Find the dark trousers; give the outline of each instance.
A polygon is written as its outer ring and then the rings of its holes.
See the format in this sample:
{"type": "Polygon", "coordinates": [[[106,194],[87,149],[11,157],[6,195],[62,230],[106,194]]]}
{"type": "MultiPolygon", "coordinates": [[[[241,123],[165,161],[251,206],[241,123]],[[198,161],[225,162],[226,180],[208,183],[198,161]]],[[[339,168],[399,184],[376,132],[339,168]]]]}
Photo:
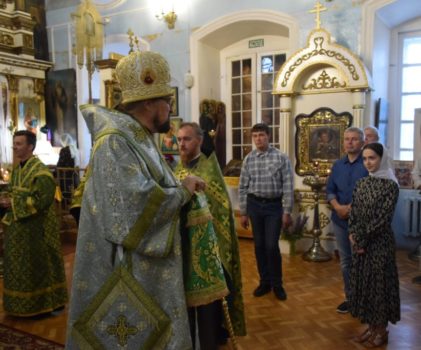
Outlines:
{"type": "Polygon", "coordinates": [[[337,224],[333,222],[333,227],[335,235],[337,248],[339,253],[340,259],[340,264],[343,277],[344,285],[344,291],[346,300],[350,299],[351,292],[350,281],[350,277],[352,261],[352,249],[351,244],[349,238],[349,234],[348,229],[345,229],[337,224]]]}
{"type": "Polygon", "coordinates": [[[260,280],[260,284],[270,285],[274,287],[282,286],[282,261],[279,246],[279,241],[282,223],[282,205],[281,201],[277,202],[262,202],[248,196],[247,201],[247,214],[250,219],[252,227],[255,249],[255,253],[260,280]]]}
{"type": "Polygon", "coordinates": [[[217,350],[221,336],[221,326],[223,319],[222,304],[220,299],[209,304],[201,306],[188,308],[188,313],[190,326],[190,330],[193,344],[193,349],[196,349],[196,325],[197,323],[200,346],[200,350],[217,350]]]}

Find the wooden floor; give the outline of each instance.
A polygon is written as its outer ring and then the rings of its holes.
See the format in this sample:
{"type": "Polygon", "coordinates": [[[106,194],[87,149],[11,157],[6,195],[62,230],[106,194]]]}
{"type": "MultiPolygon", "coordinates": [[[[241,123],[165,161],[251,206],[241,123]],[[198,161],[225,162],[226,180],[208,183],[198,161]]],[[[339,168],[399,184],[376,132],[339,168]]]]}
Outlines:
{"type": "MultiPolygon", "coordinates": [[[[259,298],[252,297],[252,292],[258,283],[252,241],[243,239],[240,242],[248,336],[237,338],[238,350],[267,350],[274,349],[297,350],[334,350],[363,349],[363,347],[351,341],[351,337],[361,331],[363,327],[358,320],[352,318],[349,314],[341,315],[335,312],[336,306],[343,301],[342,285],[338,259],[323,263],[307,263],[299,256],[290,257],[286,255],[283,259],[284,283],[289,298],[284,302],[278,301],[272,293],[259,298]]],[[[402,320],[396,325],[390,325],[389,344],[382,349],[397,350],[410,350],[421,349],[421,285],[411,283],[412,278],[421,274],[416,263],[407,259],[407,252],[399,251],[397,255],[400,275],[400,280],[402,320]]],[[[64,344],[67,310],[61,315],[40,320],[29,320],[14,318],[5,315],[1,307],[0,312],[0,322],[5,324],[64,344]]],[[[65,255],[66,272],[70,283],[74,253],[65,255]]],[[[222,349],[231,349],[229,344],[222,349]]],[[[3,287],[1,281],[0,286],[1,292],[3,287]]]]}

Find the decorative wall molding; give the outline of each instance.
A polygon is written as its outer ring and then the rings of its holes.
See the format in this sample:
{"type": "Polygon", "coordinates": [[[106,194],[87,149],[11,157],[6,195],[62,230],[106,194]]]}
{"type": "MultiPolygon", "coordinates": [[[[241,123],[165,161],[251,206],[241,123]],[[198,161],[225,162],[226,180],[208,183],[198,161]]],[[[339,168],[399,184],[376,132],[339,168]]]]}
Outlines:
{"type": "Polygon", "coordinates": [[[125,0],[118,0],[100,1],[96,0],[98,1],[93,0],[93,2],[98,9],[103,10],[111,9],[119,6],[125,3],[127,1],[125,0]]]}
{"type": "Polygon", "coordinates": [[[1,45],[12,46],[14,45],[14,37],[11,35],[7,33],[1,32],[0,30],[0,43],[1,45]]]}
{"type": "Polygon", "coordinates": [[[332,67],[338,72],[335,75],[342,77],[343,81],[341,85],[345,84],[348,89],[367,89],[371,87],[371,79],[368,71],[361,60],[352,52],[346,48],[333,42],[329,33],[323,29],[315,29],[310,33],[306,47],[298,51],[288,59],[278,74],[274,86],[274,94],[288,94],[299,93],[302,87],[296,84],[300,81],[300,77],[310,70],[315,70],[321,66],[332,67]]]}
{"type": "MultiPolygon", "coordinates": [[[[28,69],[41,71],[45,71],[53,66],[52,62],[43,61],[39,60],[29,59],[22,57],[15,57],[0,53],[0,74],[2,71],[1,65],[19,67],[28,69]]],[[[13,75],[18,75],[16,68],[13,75]]]]}

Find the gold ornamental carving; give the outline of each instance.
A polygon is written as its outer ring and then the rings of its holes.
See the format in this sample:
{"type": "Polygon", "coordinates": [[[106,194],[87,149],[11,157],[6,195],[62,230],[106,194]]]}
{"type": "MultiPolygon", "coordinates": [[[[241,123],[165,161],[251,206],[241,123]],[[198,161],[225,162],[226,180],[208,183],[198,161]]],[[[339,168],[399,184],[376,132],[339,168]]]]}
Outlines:
{"type": "Polygon", "coordinates": [[[33,79],[34,83],[34,92],[38,101],[42,101],[44,100],[45,86],[45,80],[43,79],[33,79]]]}
{"type": "Polygon", "coordinates": [[[328,89],[345,88],[346,86],[346,82],[340,83],[337,79],[337,77],[330,77],[330,76],[324,69],[319,76],[320,77],[311,79],[311,83],[310,83],[306,86],[303,85],[303,90],[313,90],[328,89]]]}
{"type": "Polygon", "coordinates": [[[9,46],[13,46],[14,44],[14,39],[12,35],[6,34],[2,32],[0,32],[0,44],[6,45],[9,46]]]}
{"type": "Polygon", "coordinates": [[[32,35],[24,34],[23,37],[23,46],[26,48],[33,48],[33,37],[32,35]]]}
{"type": "Polygon", "coordinates": [[[122,95],[121,88],[116,78],[115,77],[115,73],[113,73],[113,79],[104,81],[105,89],[105,99],[106,107],[110,108],[114,108],[120,103],[122,99],[122,95]]]}
{"type": "Polygon", "coordinates": [[[308,204],[300,203],[298,207],[299,207],[299,212],[306,212],[308,210],[313,210],[314,208],[314,203],[310,204],[308,204]]]}
{"type": "MultiPolygon", "coordinates": [[[[314,198],[313,193],[311,190],[303,189],[298,189],[294,191],[294,200],[298,203],[306,204],[310,204],[310,205],[314,204],[314,198]]],[[[326,193],[321,193],[320,196],[320,203],[325,204],[329,203],[327,201],[326,193]]]]}
{"type": "Polygon", "coordinates": [[[322,211],[319,215],[320,227],[322,230],[329,225],[330,221],[329,217],[323,212],[322,211]]]}
{"type": "MultiPolygon", "coordinates": [[[[28,32],[32,32],[35,22],[31,18],[30,14],[25,12],[16,12],[12,15],[7,16],[5,12],[2,17],[1,15],[0,27],[8,29],[15,32],[18,30],[24,30],[28,32]]],[[[0,8],[1,10],[1,5],[0,8]]]]}
{"type": "Polygon", "coordinates": [[[360,79],[356,69],[355,65],[351,63],[349,59],[339,52],[334,50],[327,50],[323,48],[324,40],[323,36],[319,36],[314,38],[313,42],[314,42],[316,48],[310,52],[298,57],[295,61],[289,68],[285,74],[283,80],[281,84],[282,87],[286,87],[289,80],[292,74],[298,67],[316,56],[324,56],[335,59],[343,64],[348,70],[352,78],[352,79],[356,81],[360,79]]]}
{"type": "Polygon", "coordinates": [[[17,93],[19,89],[18,84],[19,80],[17,76],[12,75],[8,74],[6,74],[6,76],[8,83],[9,89],[12,93],[13,92],[17,93]]]}
{"type": "Polygon", "coordinates": [[[12,129],[17,125],[18,117],[18,98],[19,82],[19,78],[16,76],[8,74],[6,74],[6,76],[8,83],[10,94],[10,113],[12,117],[12,129]]]}
{"type": "MultiPolygon", "coordinates": [[[[294,193],[295,201],[298,205],[298,210],[300,213],[304,213],[308,211],[314,210],[315,206],[314,194],[312,190],[301,189],[299,190],[295,190],[294,193]]],[[[331,221],[329,217],[322,211],[319,215],[320,228],[323,229],[329,225],[331,221]]],[[[320,196],[319,204],[323,204],[328,205],[326,194],[323,192],[319,194],[320,196]]],[[[310,234],[310,231],[306,232],[310,234]]]]}
{"type": "Polygon", "coordinates": [[[27,31],[32,32],[35,24],[35,21],[31,19],[31,18],[29,13],[18,13],[13,17],[11,18],[6,20],[5,23],[6,27],[14,30],[18,29],[22,29],[27,31]]]}

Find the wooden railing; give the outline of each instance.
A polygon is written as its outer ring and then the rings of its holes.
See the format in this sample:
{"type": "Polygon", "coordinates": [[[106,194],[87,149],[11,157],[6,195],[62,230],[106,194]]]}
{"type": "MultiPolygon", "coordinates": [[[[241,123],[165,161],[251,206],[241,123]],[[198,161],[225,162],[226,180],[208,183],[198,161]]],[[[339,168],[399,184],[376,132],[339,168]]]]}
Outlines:
{"type": "Polygon", "coordinates": [[[72,168],[53,167],[53,171],[57,184],[61,190],[62,196],[61,208],[63,212],[68,213],[71,205],[72,195],[74,191],[78,186],[83,175],[86,170],[78,167],[72,168]]]}

